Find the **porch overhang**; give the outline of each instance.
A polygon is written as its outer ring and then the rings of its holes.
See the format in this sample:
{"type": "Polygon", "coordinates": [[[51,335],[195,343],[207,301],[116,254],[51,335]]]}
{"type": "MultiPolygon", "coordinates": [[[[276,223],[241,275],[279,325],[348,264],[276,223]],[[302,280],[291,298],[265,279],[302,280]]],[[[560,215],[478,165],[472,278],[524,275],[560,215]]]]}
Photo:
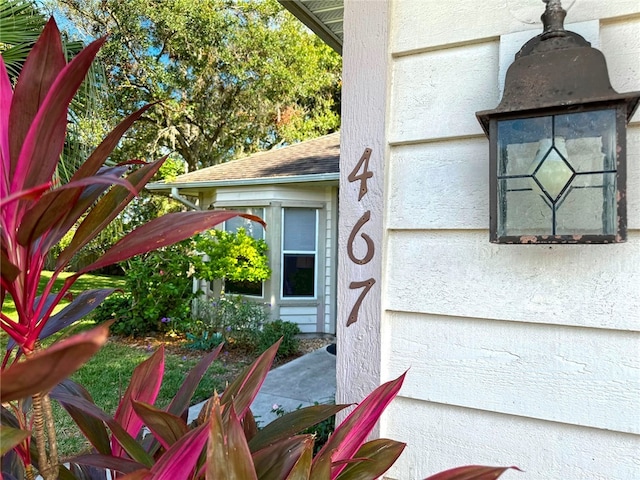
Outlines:
{"type": "Polygon", "coordinates": [[[343,13],[344,9],[343,0],[277,0],[281,4],[339,54],[342,55],[343,35],[343,13]]]}
{"type": "Polygon", "coordinates": [[[264,178],[232,179],[205,181],[176,183],[168,183],[158,182],[149,184],[145,187],[151,191],[160,192],[170,192],[173,187],[179,190],[200,190],[224,187],[247,186],[283,184],[304,183],[331,182],[338,182],[340,177],[339,172],[331,172],[331,173],[314,174],[287,176],[271,177],[264,178]]]}

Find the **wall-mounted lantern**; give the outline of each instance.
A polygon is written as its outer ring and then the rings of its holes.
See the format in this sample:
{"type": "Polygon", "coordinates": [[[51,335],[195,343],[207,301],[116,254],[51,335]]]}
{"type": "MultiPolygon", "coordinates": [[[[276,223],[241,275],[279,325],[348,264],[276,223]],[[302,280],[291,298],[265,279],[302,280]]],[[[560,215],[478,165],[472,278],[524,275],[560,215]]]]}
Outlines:
{"type": "Polygon", "coordinates": [[[640,100],[640,92],[619,94],[611,86],[604,56],[581,36],[565,30],[563,24],[566,13],[559,0],[546,0],[547,5],[542,18],[545,31],[522,46],[506,75],[504,93],[500,103],[495,110],[477,112],[477,117],[490,140],[490,241],[496,243],[612,243],[626,241],[626,127],[640,100]]]}

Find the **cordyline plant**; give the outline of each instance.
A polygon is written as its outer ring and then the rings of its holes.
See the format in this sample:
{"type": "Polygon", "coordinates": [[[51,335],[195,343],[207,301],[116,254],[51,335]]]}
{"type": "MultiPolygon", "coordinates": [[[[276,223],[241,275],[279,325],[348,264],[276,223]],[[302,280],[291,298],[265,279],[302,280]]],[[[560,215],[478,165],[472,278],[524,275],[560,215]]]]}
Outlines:
{"type": "MultiPolygon", "coordinates": [[[[378,478],[393,464],[406,445],[389,439],[366,440],[383,411],[399,391],[405,375],[379,387],[351,412],[314,458],[312,436],[298,433],[338,412],[346,406],[320,405],[291,412],[259,431],[249,408],[271,367],[280,342],[272,346],[219,395],[215,392],[196,423],[187,426],[186,419],[191,398],[203,375],[222,347],[203,358],[187,377],[171,403],[164,410],[154,406],[164,374],[164,353],[162,348],[137,367],[113,417],[96,406],[85,388],[66,378],[91,357],[108,339],[108,323],[41,349],[38,342],[68,326],[95,309],[112,290],[85,291],[56,315],[52,313],[81,274],[186,238],[238,214],[234,212],[186,212],[160,217],[131,232],[96,262],[67,278],[57,291],[53,284],[73,256],[115,218],[157,171],[163,160],[147,164],[143,162],[107,167],[103,164],[128,127],[145,112],[145,107],[129,116],[104,140],[65,186],[53,184],[54,172],[64,142],[68,105],[104,40],[93,42],[67,65],[62,52],[56,23],[50,21],[29,56],[13,91],[4,64],[0,61],[0,154],[2,163],[1,194],[1,300],[8,292],[16,304],[17,320],[1,314],[1,327],[11,337],[0,375],[2,479],[35,478],[36,471],[45,479],[179,479],[352,480],[378,478]],[[60,462],[58,458],[49,398],[55,399],[66,409],[92,446],[91,452],[60,462]],[[71,229],[77,227],[72,242],[59,255],[54,272],[40,295],[37,290],[48,251],[71,229]]],[[[498,478],[507,468],[468,466],[435,475],[431,480],[486,480],[498,478]]],[[[258,222],[258,217],[242,215],[258,222]]]]}
{"type": "MultiPolygon", "coordinates": [[[[0,138],[1,174],[0,183],[1,213],[0,218],[1,302],[9,293],[15,302],[17,320],[0,313],[1,328],[11,337],[2,365],[1,395],[4,402],[33,395],[33,415],[28,422],[22,405],[13,405],[19,426],[24,429],[32,424],[35,434],[40,470],[45,477],[54,478],[52,471],[57,462],[52,428],[43,428],[43,421],[51,426],[50,407],[46,392],[79,367],[107,340],[107,329],[103,327],[66,340],[45,351],[37,352],[38,342],[81,318],[98,306],[111,290],[84,291],[59,313],[53,316],[54,309],[67,295],[70,288],[82,274],[179,241],[237,215],[236,212],[213,211],[170,214],[152,221],[127,235],[99,260],[66,279],[62,287],[55,291],[54,283],[74,255],[112,221],[157,172],[164,159],[150,163],[135,161],[113,167],[104,167],[105,161],[130,125],[144,113],[145,107],[130,115],[111,132],[77,171],[67,184],[55,185],[54,174],[65,142],[68,108],[104,39],[92,43],[67,64],[55,22],[51,20],[34,46],[13,90],[4,63],[0,61],[0,138]],[[54,272],[40,295],[38,288],[47,255],[66,233],[77,226],[72,243],[59,254],[54,272]],[[50,455],[45,450],[45,430],[51,447],[50,455]],[[10,354],[17,345],[16,355],[10,354]]],[[[30,475],[33,456],[30,437],[25,437],[16,448],[30,475]]],[[[9,431],[2,427],[3,447],[9,431]]],[[[259,218],[243,215],[254,220],[259,218]]]]}

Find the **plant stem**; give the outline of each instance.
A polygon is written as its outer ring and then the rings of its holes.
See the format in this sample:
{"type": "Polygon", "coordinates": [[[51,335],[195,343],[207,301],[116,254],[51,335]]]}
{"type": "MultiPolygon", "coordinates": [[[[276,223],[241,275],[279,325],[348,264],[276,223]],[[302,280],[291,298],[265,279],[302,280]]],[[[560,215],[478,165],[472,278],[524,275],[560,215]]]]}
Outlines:
{"type": "Polygon", "coordinates": [[[46,443],[44,427],[42,393],[38,393],[33,396],[33,424],[35,433],[35,437],[39,460],[40,473],[44,476],[46,471],[48,471],[48,462],[46,448],[46,443]]]}
{"type": "Polygon", "coordinates": [[[26,465],[25,470],[26,479],[29,480],[35,480],[35,476],[34,472],[33,465],[29,464],[30,465],[26,465]]]}
{"type": "Polygon", "coordinates": [[[33,408],[35,436],[39,460],[39,470],[44,480],[56,480],[57,476],[57,447],[50,399],[48,394],[37,393],[33,397],[33,408]],[[47,443],[49,444],[50,454],[47,453],[47,443]]]}
{"type": "Polygon", "coordinates": [[[56,478],[55,472],[57,472],[58,457],[57,440],[50,398],[48,394],[46,394],[42,397],[45,425],[48,439],[49,449],[49,464],[48,466],[51,471],[52,479],[56,478]]]}

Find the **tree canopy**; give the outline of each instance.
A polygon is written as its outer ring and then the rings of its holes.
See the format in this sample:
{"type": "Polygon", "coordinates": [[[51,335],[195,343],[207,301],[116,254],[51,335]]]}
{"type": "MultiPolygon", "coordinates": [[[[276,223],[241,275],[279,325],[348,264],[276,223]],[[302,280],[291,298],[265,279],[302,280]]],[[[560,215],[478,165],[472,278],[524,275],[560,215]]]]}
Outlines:
{"type": "Polygon", "coordinates": [[[55,11],[62,13],[80,36],[92,38],[108,34],[110,38],[99,55],[106,72],[104,91],[108,94],[100,115],[108,125],[112,118],[120,118],[144,103],[159,101],[130,134],[121,151],[128,157],[145,157],[174,152],[187,163],[189,171],[219,163],[282,143],[291,143],[334,131],[339,127],[341,59],[274,0],[127,0],[52,0],[55,11]]]}

